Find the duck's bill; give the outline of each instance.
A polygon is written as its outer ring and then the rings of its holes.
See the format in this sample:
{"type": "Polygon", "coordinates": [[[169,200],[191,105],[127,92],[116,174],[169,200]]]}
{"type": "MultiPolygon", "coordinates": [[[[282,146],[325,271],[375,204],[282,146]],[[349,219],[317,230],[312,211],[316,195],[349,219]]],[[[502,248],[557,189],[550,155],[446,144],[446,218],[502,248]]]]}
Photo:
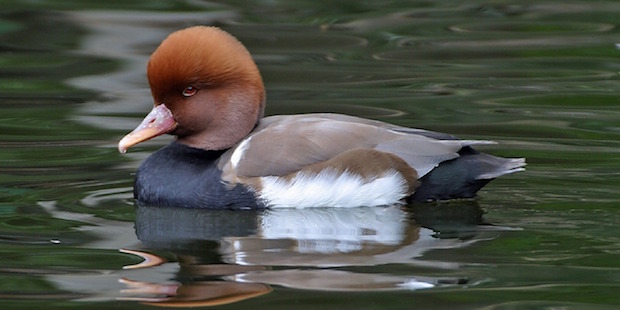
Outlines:
{"type": "Polygon", "coordinates": [[[170,110],[163,104],[159,104],[152,109],[140,124],[135,129],[120,140],[118,146],[119,152],[124,153],[131,147],[141,142],[148,140],[157,136],[171,132],[177,127],[177,123],[174,118],[170,110]]]}

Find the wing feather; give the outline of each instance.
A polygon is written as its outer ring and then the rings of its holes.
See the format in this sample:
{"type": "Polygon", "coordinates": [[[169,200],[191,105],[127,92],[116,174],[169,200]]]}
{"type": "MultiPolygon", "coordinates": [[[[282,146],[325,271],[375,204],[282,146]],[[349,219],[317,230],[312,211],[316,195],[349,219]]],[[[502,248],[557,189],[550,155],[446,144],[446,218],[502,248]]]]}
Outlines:
{"type": "Polygon", "coordinates": [[[492,143],[488,141],[456,140],[450,136],[422,130],[412,130],[382,122],[335,114],[307,114],[305,115],[278,116],[266,117],[249,137],[249,142],[240,144],[244,147],[233,147],[224,158],[235,157],[234,163],[226,163],[234,174],[240,177],[283,176],[302,169],[307,166],[328,160],[345,151],[358,148],[365,149],[373,149],[394,154],[403,159],[417,171],[420,178],[442,162],[458,157],[458,151],[465,145],[492,143]]]}

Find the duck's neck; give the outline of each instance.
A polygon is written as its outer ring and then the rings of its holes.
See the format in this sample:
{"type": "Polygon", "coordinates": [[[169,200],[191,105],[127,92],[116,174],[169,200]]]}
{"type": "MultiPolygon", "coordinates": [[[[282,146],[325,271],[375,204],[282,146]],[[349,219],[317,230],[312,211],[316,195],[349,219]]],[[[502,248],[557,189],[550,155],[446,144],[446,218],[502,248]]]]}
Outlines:
{"type": "Polygon", "coordinates": [[[189,160],[194,159],[198,159],[202,162],[209,162],[214,161],[221,157],[222,154],[229,149],[217,150],[207,150],[190,146],[187,145],[178,141],[174,141],[166,147],[170,149],[172,155],[180,157],[185,158],[189,160]]]}

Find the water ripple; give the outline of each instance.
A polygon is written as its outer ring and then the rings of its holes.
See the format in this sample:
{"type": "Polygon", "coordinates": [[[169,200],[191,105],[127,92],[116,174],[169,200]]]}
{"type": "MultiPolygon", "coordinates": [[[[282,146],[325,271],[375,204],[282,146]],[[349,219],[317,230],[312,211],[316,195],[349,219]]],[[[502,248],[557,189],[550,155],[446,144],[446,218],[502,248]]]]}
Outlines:
{"type": "Polygon", "coordinates": [[[535,34],[567,33],[572,34],[578,34],[596,32],[608,32],[615,28],[615,24],[599,23],[558,22],[530,21],[524,22],[508,22],[494,23],[486,22],[462,24],[449,26],[448,29],[455,32],[497,33],[520,34],[526,34],[530,35],[535,34]]]}

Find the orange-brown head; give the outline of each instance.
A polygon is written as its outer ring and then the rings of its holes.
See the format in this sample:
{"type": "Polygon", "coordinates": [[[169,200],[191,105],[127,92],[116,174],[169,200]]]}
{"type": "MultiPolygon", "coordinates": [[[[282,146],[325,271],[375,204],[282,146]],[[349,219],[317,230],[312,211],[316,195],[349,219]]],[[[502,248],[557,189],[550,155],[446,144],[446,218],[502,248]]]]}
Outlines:
{"type": "Polygon", "coordinates": [[[208,150],[219,150],[229,148],[249,134],[263,115],[265,102],[265,93],[263,83],[258,69],[247,49],[234,37],[216,27],[196,26],[177,31],[169,35],[152,54],[147,67],[147,74],[155,107],[138,127],[119,142],[119,151],[124,152],[133,145],[165,133],[176,135],[179,142],[192,147],[208,150]]]}

